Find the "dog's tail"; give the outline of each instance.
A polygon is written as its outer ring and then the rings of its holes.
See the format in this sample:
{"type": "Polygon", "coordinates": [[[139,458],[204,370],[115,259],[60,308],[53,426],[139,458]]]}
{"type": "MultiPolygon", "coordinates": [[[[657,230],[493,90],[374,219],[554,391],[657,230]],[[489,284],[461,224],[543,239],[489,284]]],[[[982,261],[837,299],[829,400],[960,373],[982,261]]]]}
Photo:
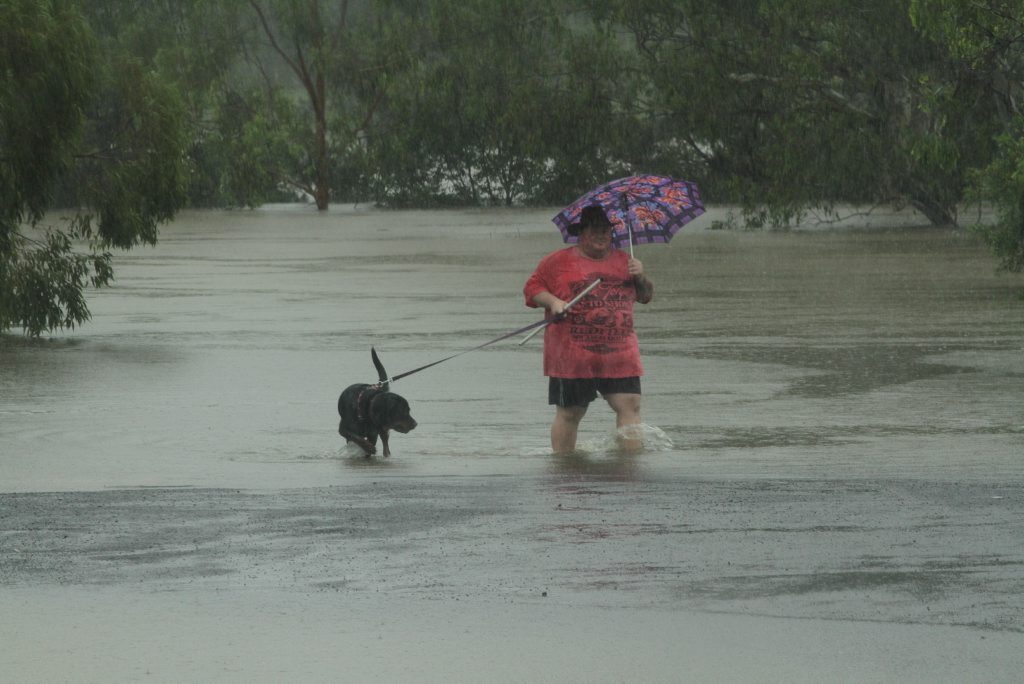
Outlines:
{"type": "Polygon", "coordinates": [[[389,388],[388,376],[374,348],[371,345],[371,355],[373,363],[378,373],[380,383],[383,390],[387,391],[389,388]]]}

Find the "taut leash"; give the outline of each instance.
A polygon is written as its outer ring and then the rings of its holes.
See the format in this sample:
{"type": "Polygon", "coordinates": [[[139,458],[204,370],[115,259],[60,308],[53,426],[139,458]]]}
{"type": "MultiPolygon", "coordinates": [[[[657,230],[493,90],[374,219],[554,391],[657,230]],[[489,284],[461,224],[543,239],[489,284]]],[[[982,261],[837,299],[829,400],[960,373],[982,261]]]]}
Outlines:
{"type": "MultiPolygon", "coordinates": [[[[537,332],[553,322],[560,320],[564,317],[564,312],[557,317],[538,321],[488,341],[472,348],[461,351],[449,356],[387,379],[385,383],[395,382],[400,379],[460,356],[483,348],[493,344],[529,331],[534,331],[521,341],[520,345],[525,343],[537,332]]],[[[575,297],[565,307],[566,311],[586,295],[602,281],[598,278],[575,297]]]]}
{"type": "Polygon", "coordinates": [[[490,345],[538,327],[547,322],[542,320],[506,334],[472,348],[461,351],[457,353],[425,365],[389,378],[387,382],[394,382],[400,379],[457,357],[470,352],[478,350],[490,345]]]}

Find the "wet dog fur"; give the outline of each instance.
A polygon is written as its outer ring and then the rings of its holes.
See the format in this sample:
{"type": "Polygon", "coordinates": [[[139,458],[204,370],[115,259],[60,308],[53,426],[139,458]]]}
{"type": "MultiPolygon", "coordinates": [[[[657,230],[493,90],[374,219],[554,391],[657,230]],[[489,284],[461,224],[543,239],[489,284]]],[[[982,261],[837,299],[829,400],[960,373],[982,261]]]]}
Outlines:
{"type": "Polygon", "coordinates": [[[376,443],[379,435],[382,443],[384,457],[390,457],[389,440],[389,431],[394,430],[404,434],[415,428],[418,423],[411,417],[409,403],[398,394],[389,391],[388,376],[375,351],[371,346],[371,357],[380,381],[375,385],[360,383],[350,385],[339,395],[338,410],[340,416],[339,433],[348,442],[355,442],[368,457],[376,452],[376,443]]]}

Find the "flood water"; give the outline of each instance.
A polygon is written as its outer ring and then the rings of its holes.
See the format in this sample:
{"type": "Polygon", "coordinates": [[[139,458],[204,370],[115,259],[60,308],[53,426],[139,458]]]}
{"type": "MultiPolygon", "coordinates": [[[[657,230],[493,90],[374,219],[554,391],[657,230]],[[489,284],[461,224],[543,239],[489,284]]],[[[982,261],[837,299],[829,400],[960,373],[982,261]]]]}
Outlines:
{"type": "Polygon", "coordinates": [[[401,379],[391,388],[409,400],[418,428],[391,437],[392,458],[365,458],[338,437],[336,399],[347,384],[376,381],[371,345],[393,376],[481,344],[540,318],[522,302],[521,287],[542,256],[562,246],[548,210],[393,212],[342,206],[322,215],[304,206],[236,212],[187,212],[161,231],[160,245],[117,256],[114,287],[90,294],[92,322],[40,340],[0,335],[0,612],[19,617],[0,621],[0,658],[14,681],[219,680],[337,681],[342,671],[361,681],[680,681],[682,671],[706,681],[1017,681],[1024,668],[1024,278],[997,274],[988,249],[963,232],[906,226],[905,216],[874,217],[869,225],[785,233],[710,231],[714,210],[683,229],[670,244],[636,249],[656,287],[655,302],[635,310],[642,355],[645,451],[632,457],[616,450],[613,413],[598,400],[580,430],[579,454],[552,457],[540,338],[502,341],[401,379]]]}
{"type": "MultiPolygon", "coordinates": [[[[279,207],[251,212],[188,212],[162,231],[159,246],[118,255],[115,286],[89,295],[94,319],[82,328],[39,341],[0,337],[0,490],[29,491],[145,486],[260,487],[320,485],[392,474],[522,474],[550,469],[546,383],[540,372],[542,340],[507,340],[405,378],[392,388],[410,401],[419,429],[393,438],[394,458],[368,460],[350,454],[337,434],[336,396],[349,383],[376,381],[368,350],[374,345],[392,376],[469,348],[538,319],[519,294],[526,277],[544,254],[562,245],[546,211],[388,212],[346,207],[318,216],[306,207],[279,207]]],[[[996,274],[986,248],[960,233],[931,229],[772,234],[707,231],[711,215],[691,224],[669,245],[637,249],[657,289],[655,303],[637,309],[636,322],[646,369],[643,409],[649,451],[635,467],[680,476],[858,477],[910,474],[942,479],[1021,477],[1023,472],[1024,282],[996,274]]],[[[611,448],[612,413],[596,403],[582,425],[579,448],[599,457],[611,448]]]]}

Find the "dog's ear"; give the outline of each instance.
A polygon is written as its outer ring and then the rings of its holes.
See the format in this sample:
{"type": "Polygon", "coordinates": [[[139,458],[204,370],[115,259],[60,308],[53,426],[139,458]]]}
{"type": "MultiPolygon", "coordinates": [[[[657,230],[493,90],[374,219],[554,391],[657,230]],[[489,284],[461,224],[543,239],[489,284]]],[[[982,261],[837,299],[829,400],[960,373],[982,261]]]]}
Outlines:
{"type": "Polygon", "coordinates": [[[370,408],[370,413],[373,420],[376,424],[383,426],[391,424],[403,419],[409,415],[410,409],[408,402],[401,396],[388,392],[376,396],[371,403],[370,408]]]}
{"type": "Polygon", "coordinates": [[[398,395],[393,394],[389,396],[394,397],[394,402],[392,405],[391,415],[397,418],[404,418],[410,414],[410,407],[407,400],[405,398],[398,395]]]}
{"type": "Polygon", "coordinates": [[[372,398],[369,405],[369,415],[373,423],[379,426],[385,425],[389,422],[388,417],[392,410],[392,395],[388,392],[381,392],[372,398]]]}

